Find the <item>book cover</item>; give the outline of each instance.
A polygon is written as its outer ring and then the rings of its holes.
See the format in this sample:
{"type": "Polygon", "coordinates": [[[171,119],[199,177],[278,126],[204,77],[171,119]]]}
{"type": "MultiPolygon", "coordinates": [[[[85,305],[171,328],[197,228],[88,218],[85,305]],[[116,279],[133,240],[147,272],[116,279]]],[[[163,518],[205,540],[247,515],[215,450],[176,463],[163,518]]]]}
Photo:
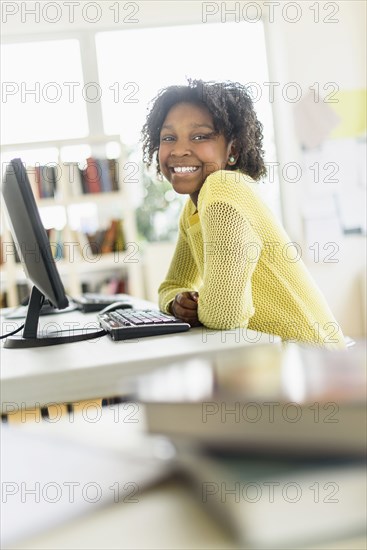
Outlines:
{"type": "Polygon", "coordinates": [[[86,234],[87,238],[89,242],[89,248],[91,253],[95,255],[100,255],[102,252],[102,245],[106,232],[106,230],[102,230],[102,229],[97,231],[93,234],[86,234]]]}
{"type": "Polygon", "coordinates": [[[52,198],[55,196],[56,188],[56,174],[54,166],[43,165],[39,167],[38,175],[39,181],[39,187],[41,190],[41,198],[52,198]]]}
{"type": "Polygon", "coordinates": [[[65,163],[65,171],[64,184],[67,188],[67,194],[73,196],[78,196],[85,193],[85,189],[83,185],[83,171],[79,167],[79,163],[75,162],[65,163]]]}
{"type": "Polygon", "coordinates": [[[219,449],[241,449],[249,453],[270,452],[280,455],[335,456],[365,456],[367,447],[365,342],[347,351],[332,352],[290,344],[282,350],[274,345],[254,346],[240,352],[218,356],[208,368],[208,363],[196,366],[196,377],[190,376],[192,366],[189,361],[182,365],[175,378],[175,388],[169,385],[170,375],[167,368],[144,376],[137,385],[137,395],[146,408],[147,426],[151,433],[158,433],[183,441],[195,442],[204,448],[219,449]]]}
{"type": "Polygon", "coordinates": [[[92,157],[87,157],[87,166],[84,172],[84,179],[88,193],[100,193],[102,189],[101,180],[100,168],[96,160],[92,157]]]}
{"type": "Polygon", "coordinates": [[[108,159],[109,173],[113,191],[118,191],[119,189],[119,164],[117,159],[108,159]]]}
{"type": "Polygon", "coordinates": [[[114,246],[114,251],[117,252],[121,252],[125,250],[126,250],[126,243],[125,236],[123,228],[123,222],[120,218],[117,222],[116,236],[114,246]]]}
{"type": "Polygon", "coordinates": [[[39,198],[43,198],[44,197],[43,192],[41,177],[41,167],[38,165],[39,166],[35,166],[34,171],[35,169],[35,185],[37,190],[37,194],[39,198]]]}
{"type": "Polygon", "coordinates": [[[109,160],[107,159],[96,159],[96,162],[99,168],[101,187],[101,191],[104,192],[109,192],[113,190],[113,187],[110,172],[109,164],[109,160]]]}
{"type": "Polygon", "coordinates": [[[107,229],[104,234],[103,239],[101,245],[101,254],[110,253],[114,251],[117,234],[118,226],[118,220],[111,220],[110,226],[107,229]]]}
{"type": "Polygon", "coordinates": [[[268,549],[303,548],[307,545],[363,534],[366,526],[365,519],[367,514],[365,493],[366,479],[366,469],[363,461],[355,461],[335,462],[331,461],[277,460],[267,454],[252,459],[243,454],[205,453],[194,449],[180,449],[178,461],[183,473],[188,479],[202,505],[230,530],[231,530],[242,547],[251,548],[268,549]]]}

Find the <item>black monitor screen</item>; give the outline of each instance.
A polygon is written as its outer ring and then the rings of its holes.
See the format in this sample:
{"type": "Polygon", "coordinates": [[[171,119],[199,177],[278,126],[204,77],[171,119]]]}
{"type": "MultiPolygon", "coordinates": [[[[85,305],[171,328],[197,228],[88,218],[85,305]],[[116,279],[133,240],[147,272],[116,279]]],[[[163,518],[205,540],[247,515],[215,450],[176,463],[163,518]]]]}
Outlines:
{"type": "Polygon", "coordinates": [[[106,333],[99,328],[83,327],[51,332],[38,331],[38,323],[41,310],[45,297],[56,309],[65,310],[69,303],[54,260],[47,234],[43,226],[26,171],[21,160],[17,158],[12,160],[7,167],[3,182],[2,192],[9,219],[11,231],[18,253],[27,276],[34,284],[31,294],[26,318],[23,329],[22,335],[15,334],[18,330],[6,336],[5,347],[10,348],[22,348],[46,346],[81,341],[99,337],[106,333]]]}
{"type": "Polygon", "coordinates": [[[55,264],[46,231],[43,226],[26,171],[21,160],[17,158],[12,160],[7,167],[3,183],[2,191],[15,245],[24,269],[27,276],[44,296],[58,309],[65,309],[68,305],[68,299],[65,293],[64,288],[55,264]]]}

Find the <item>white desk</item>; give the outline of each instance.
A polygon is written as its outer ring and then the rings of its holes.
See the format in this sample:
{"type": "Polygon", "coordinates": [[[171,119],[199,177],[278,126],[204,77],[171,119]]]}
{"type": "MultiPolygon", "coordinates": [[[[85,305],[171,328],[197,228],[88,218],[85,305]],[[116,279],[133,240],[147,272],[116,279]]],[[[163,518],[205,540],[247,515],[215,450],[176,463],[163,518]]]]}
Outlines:
{"type": "MultiPolygon", "coordinates": [[[[124,391],[124,385],[129,377],[148,371],[160,366],[191,357],[211,357],[235,349],[240,350],[252,345],[279,342],[276,337],[244,329],[232,331],[211,331],[203,327],[189,330],[189,332],[116,342],[105,336],[99,339],[40,348],[14,349],[1,348],[1,403],[2,413],[6,413],[14,404],[23,408],[41,407],[53,403],[64,403],[96,398],[118,396],[124,391]]],[[[97,326],[96,314],[84,314],[75,311],[56,315],[40,317],[40,326],[55,330],[97,326]]],[[[2,333],[8,333],[18,325],[20,321],[2,319],[2,333]]]]}
{"type": "MultiPolygon", "coordinates": [[[[148,371],[166,364],[197,356],[210,358],[233,351],[245,351],[252,342],[268,344],[272,337],[247,331],[208,332],[204,329],[198,328],[185,333],[117,343],[104,336],[101,340],[22,350],[1,349],[2,408],[4,412],[8,403],[30,407],[102,397],[118,395],[131,375],[148,371]]],[[[238,549],[239,545],[199,504],[187,487],[177,480],[173,479],[142,492],[137,503],[129,505],[125,503],[108,505],[82,517],[77,517],[48,531],[41,532],[16,543],[12,548],[39,550],[43,548],[61,549],[110,548],[132,549],[183,548],[201,549],[216,548],[238,549]]],[[[51,437],[66,436],[80,443],[113,449],[118,445],[126,458],[130,438],[143,427],[143,422],[134,423],[116,422],[113,408],[105,408],[101,420],[96,423],[88,421],[82,414],[83,426],[66,416],[55,423],[23,424],[6,427],[12,430],[24,430],[35,435],[38,430],[51,437]]],[[[41,322],[44,327],[49,322],[63,324],[75,322],[82,326],[95,320],[95,314],[85,315],[73,312],[57,316],[42,317],[41,322]]],[[[352,540],[314,545],[315,549],[365,549],[366,537],[358,537],[352,540]]],[[[79,479],[74,463],[70,462],[67,480],[79,479]]],[[[58,479],[59,465],[51,462],[56,474],[50,473],[50,480],[58,479]]],[[[6,445],[3,450],[11,457],[15,450],[6,445]]],[[[10,330],[10,322],[4,322],[3,332],[10,330]]],[[[60,453],[60,461],[65,460],[65,453],[60,453]]],[[[129,481],[140,481],[133,477],[129,481]]],[[[48,454],[42,453],[43,460],[48,454]]]]}
{"type": "MultiPolygon", "coordinates": [[[[45,514],[44,502],[34,504],[39,520],[39,526],[33,536],[25,536],[26,511],[19,504],[19,518],[16,525],[17,540],[10,545],[2,545],[4,549],[34,550],[121,549],[132,550],[183,549],[202,550],[215,549],[238,550],[242,548],[227,529],[211,515],[185,483],[177,478],[171,478],[147,489],[139,490],[136,502],[112,502],[112,494],[109,490],[109,502],[105,502],[103,507],[97,502],[90,512],[71,518],[67,510],[65,519],[59,516],[55,522],[54,503],[49,504],[49,515],[45,514]]],[[[5,428],[15,430],[24,454],[26,450],[27,461],[21,461],[19,475],[22,480],[28,480],[25,472],[32,471],[32,461],[38,449],[39,455],[35,469],[42,487],[46,480],[63,482],[63,474],[69,482],[79,480],[82,486],[85,474],[80,475],[80,464],[75,460],[65,467],[65,457],[70,456],[70,449],[84,444],[89,453],[96,445],[101,452],[109,451],[112,464],[120,455],[121,471],[116,480],[121,482],[128,476],[129,482],[137,482],[141,488],[141,473],[138,468],[131,472],[127,461],[139,448],[139,438],[145,434],[143,410],[138,410],[138,423],[115,422],[116,417],[124,418],[115,414],[118,405],[104,410],[98,423],[89,423],[83,415],[76,415],[72,423],[66,416],[56,423],[24,424],[5,428]],[[42,436],[44,445],[50,437],[50,449],[37,447],[29,452],[29,448],[23,443],[22,436],[29,445],[29,440],[35,441],[42,436]],[[60,453],[53,446],[56,437],[66,445],[64,452],[60,453]],[[40,468],[49,471],[41,475],[40,468]]],[[[294,550],[361,550],[366,548],[366,537],[362,535],[346,540],[331,541],[318,544],[294,546],[294,550]]],[[[10,455],[16,451],[7,443],[2,451],[10,455]]],[[[89,480],[101,481],[102,474],[97,470],[89,480]]],[[[33,503],[35,496],[29,495],[29,502],[33,503]]],[[[3,480],[9,479],[9,475],[4,475],[4,471],[3,480]]],[[[111,475],[116,475],[116,466],[111,475]]],[[[125,409],[120,405],[121,414],[125,409]]]]}

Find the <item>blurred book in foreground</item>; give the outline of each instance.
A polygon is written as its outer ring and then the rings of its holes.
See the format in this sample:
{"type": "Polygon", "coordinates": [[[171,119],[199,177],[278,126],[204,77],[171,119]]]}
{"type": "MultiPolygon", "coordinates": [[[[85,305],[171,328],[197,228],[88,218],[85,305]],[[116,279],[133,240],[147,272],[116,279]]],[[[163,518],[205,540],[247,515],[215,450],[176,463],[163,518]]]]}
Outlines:
{"type": "Polygon", "coordinates": [[[163,368],[139,379],[137,390],[138,397],[145,405],[147,426],[150,432],[167,435],[177,440],[194,442],[206,448],[217,449],[237,449],[256,453],[264,451],[285,455],[306,455],[360,457],[366,454],[366,378],[365,345],[360,343],[348,351],[329,352],[317,349],[290,345],[283,350],[276,346],[258,346],[218,357],[212,361],[189,361],[184,364],[163,368]]]}
{"type": "Polygon", "coordinates": [[[242,547],[263,549],[282,548],[303,548],[307,545],[332,541],[352,536],[365,534],[367,513],[366,506],[366,469],[363,461],[338,462],[293,460],[277,460],[267,457],[248,458],[244,455],[233,455],[226,453],[201,452],[194,449],[183,451],[179,452],[181,467],[188,477],[199,500],[221,522],[231,530],[242,547]]]}
{"type": "Polygon", "coordinates": [[[365,344],[359,343],[347,351],[335,352],[292,344],[282,347],[271,345],[255,346],[233,352],[219,354],[214,358],[190,360],[166,367],[138,378],[136,390],[138,398],[144,402],[147,426],[150,433],[168,435],[176,446],[179,466],[194,488],[197,497],[208,511],[212,511],[235,535],[241,548],[299,548],[362,534],[366,525],[366,377],[365,344]]]}

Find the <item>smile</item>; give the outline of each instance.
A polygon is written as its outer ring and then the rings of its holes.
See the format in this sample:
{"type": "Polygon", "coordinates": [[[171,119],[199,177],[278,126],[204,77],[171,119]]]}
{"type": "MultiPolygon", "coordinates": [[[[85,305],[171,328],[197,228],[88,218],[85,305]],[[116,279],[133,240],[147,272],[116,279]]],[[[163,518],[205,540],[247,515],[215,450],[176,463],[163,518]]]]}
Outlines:
{"type": "Polygon", "coordinates": [[[190,166],[178,166],[176,167],[171,167],[171,170],[175,173],[192,173],[198,170],[199,168],[200,167],[190,166]]]}

